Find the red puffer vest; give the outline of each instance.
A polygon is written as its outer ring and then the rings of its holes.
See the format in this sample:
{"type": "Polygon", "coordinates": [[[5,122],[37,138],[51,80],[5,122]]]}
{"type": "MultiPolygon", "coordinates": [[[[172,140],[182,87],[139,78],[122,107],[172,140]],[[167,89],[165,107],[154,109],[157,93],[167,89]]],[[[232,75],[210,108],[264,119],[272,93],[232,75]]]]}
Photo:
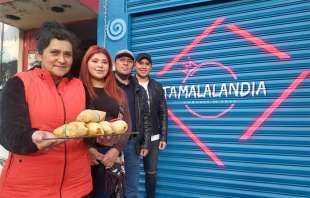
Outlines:
{"type": "MultiPolygon", "coordinates": [[[[0,185],[0,198],[6,198],[80,198],[87,195],[92,189],[92,182],[90,172],[90,164],[87,145],[81,140],[68,140],[66,143],[58,145],[50,149],[26,155],[21,155],[10,153],[9,157],[4,167],[0,185]]],[[[64,78],[56,88],[51,76],[47,70],[43,69],[34,69],[34,70],[17,74],[24,84],[30,119],[32,128],[36,128],[46,131],[51,131],[67,122],[74,121],[79,112],[85,109],[85,92],[82,84],[80,80],[75,78],[71,79],[64,78]]]]}

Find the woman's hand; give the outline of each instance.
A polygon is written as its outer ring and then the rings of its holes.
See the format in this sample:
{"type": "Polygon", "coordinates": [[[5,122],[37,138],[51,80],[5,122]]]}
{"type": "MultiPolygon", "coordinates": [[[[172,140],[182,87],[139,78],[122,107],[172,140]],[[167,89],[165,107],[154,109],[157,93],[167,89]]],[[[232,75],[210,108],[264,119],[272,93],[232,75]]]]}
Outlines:
{"type": "Polygon", "coordinates": [[[89,152],[91,163],[91,165],[98,165],[100,161],[102,164],[102,160],[104,156],[105,155],[97,151],[98,150],[92,147],[90,149],[89,147],[89,152]]]}
{"type": "Polygon", "coordinates": [[[111,148],[104,156],[102,160],[102,161],[105,166],[106,167],[108,168],[113,166],[118,157],[120,152],[115,148],[111,148]]]}
{"type": "Polygon", "coordinates": [[[56,137],[53,133],[46,131],[36,130],[32,135],[32,140],[35,145],[36,145],[39,150],[48,149],[56,145],[64,142],[66,140],[62,139],[53,139],[47,140],[45,139],[52,138],[56,138],[56,137]]]}

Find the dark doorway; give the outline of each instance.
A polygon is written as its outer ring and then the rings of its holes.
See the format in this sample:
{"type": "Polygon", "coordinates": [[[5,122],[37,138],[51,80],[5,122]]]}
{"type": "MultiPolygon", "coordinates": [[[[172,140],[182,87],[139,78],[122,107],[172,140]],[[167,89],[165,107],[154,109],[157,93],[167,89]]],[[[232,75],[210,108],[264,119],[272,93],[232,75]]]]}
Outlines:
{"type": "Polygon", "coordinates": [[[77,77],[79,75],[80,67],[83,56],[88,48],[89,48],[89,46],[97,44],[97,19],[93,19],[91,20],[81,21],[68,24],[66,24],[66,27],[76,35],[80,41],[79,50],[80,51],[77,58],[76,59],[73,64],[72,70],[74,74],[77,77]]]}

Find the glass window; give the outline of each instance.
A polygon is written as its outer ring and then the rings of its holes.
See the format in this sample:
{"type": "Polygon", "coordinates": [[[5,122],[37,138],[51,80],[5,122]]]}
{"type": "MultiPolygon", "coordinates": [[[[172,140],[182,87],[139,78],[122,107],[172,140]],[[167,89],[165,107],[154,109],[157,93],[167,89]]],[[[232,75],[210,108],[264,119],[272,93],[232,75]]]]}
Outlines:
{"type": "MultiPolygon", "coordinates": [[[[1,90],[5,84],[7,80],[17,72],[18,63],[19,47],[19,31],[16,27],[10,26],[0,22],[0,104],[1,102],[1,97],[2,99],[1,93],[2,95],[1,90]]],[[[0,148],[0,170],[4,159],[6,159],[8,155],[8,153],[1,145],[0,148]]]]}
{"type": "Polygon", "coordinates": [[[0,23],[0,51],[1,49],[0,58],[0,89],[2,89],[6,81],[17,72],[18,63],[19,47],[19,30],[16,28],[12,26],[6,24],[0,23]]]}

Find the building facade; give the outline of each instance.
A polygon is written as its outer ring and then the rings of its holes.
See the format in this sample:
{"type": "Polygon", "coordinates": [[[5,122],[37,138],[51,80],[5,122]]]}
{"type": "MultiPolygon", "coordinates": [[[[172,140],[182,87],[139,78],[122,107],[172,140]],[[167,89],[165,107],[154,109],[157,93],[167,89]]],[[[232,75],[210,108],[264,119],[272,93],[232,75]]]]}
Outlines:
{"type": "MultiPolygon", "coordinates": [[[[105,46],[114,54],[118,49],[127,48],[135,53],[146,52],[153,56],[153,69],[152,76],[163,84],[169,108],[169,136],[167,149],[160,153],[159,161],[157,197],[164,198],[184,197],[189,198],[222,197],[261,197],[275,198],[290,197],[310,197],[310,52],[310,2],[303,0],[170,0],[163,1],[144,0],[101,0],[100,5],[98,29],[98,41],[101,46],[105,46]]],[[[143,182],[143,175],[141,174],[140,193],[144,195],[143,182]]]]}
{"type": "MultiPolygon", "coordinates": [[[[159,155],[157,198],[203,198],[207,197],[230,198],[250,197],[257,198],[310,198],[310,52],[310,2],[306,0],[122,0],[102,0],[98,1],[78,1],[81,3],[94,2],[87,7],[98,10],[97,27],[97,36],[98,44],[109,49],[113,56],[118,49],[127,48],[135,53],[146,52],[153,56],[153,71],[151,75],[163,84],[169,108],[169,127],[168,148],[159,155]]],[[[23,60],[14,71],[26,69],[35,49],[34,38],[35,26],[22,32],[22,55],[17,60],[23,60]]],[[[68,1],[48,1],[47,12],[53,7],[68,5],[68,1]]],[[[141,166],[140,194],[144,196],[144,180],[141,166]]],[[[68,18],[59,13],[57,20],[63,20],[68,18]]],[[[73,21],[81,24],[80,17],[73,21]]],[[[3,70],[1,65],[1,76],[5,76],[3,70]]],[[[82,29],[72,25],[72,29],[82,29]]]]}

